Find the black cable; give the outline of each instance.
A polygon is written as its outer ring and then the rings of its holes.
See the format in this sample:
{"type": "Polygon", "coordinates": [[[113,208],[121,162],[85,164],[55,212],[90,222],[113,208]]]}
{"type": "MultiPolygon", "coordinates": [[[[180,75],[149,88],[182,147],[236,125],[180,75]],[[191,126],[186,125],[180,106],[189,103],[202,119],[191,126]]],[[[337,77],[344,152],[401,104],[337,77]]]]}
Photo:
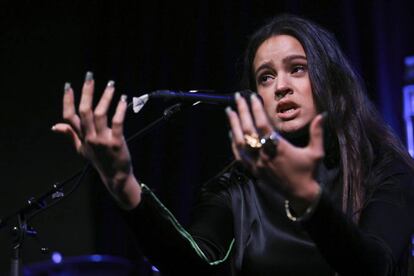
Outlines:
{"type": "MultiPolygon", "coordinates": [[[[91,164],[88,162],[83,168],[83,169],[77,172],[76,175],[79,175],[72,189],[70,190],[62,196],[56,198],[56,200],[46,204],[45,206],[40,209],[37,210],[27,218],[27,222],[28,221],[47,209],[51,208],[59,203],[60,203],[66,198],[67,198],[79,188],[82,182],[86,176],[90,171],[92,168],[91,164]]],[[[56,193],[61,191],[57,191],[53,193],[56,193]]]]}
{"type": "MultiPolygon", "coordinates": [[[[86,175],[91,171],[92,167],[91,163],[89,161],[83,168],[68,178],[57,184],[54,184],[53,189],[40,196],[38,199],[33,199],[29,200],[27,206],[24,207],[3,219],[0,220],[0,227],[5,226],[10,219],[22,213],[27,215],[27,222],[39,214],[45,211],[63,201],[63,199],[67,198],[79,188],[86,175]],[[76,179],[76,182],[72,189],[65,193],[62,190],[65,185],[76,179]],[[56,195],[55,201],[47,202],[48,197],[56,195]]],[[[166,121],[174,114],[182,110],[183,107],[190,107],[194,105],[185,105],[178,103],[165,109],[162,116],[125,140],[128,145],[136,139],[146,134],[161,122],[166,121]]],[[[130,107],[131,103],[127,106],[130,107]]]]}

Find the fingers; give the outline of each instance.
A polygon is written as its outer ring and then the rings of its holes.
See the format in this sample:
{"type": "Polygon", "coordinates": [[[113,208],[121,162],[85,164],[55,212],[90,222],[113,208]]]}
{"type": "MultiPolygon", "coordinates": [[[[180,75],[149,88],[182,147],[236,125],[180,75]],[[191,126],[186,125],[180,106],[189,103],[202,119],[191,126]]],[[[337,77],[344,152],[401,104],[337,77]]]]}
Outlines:
{"type": "Polygon", "coordinates": [[[245,99],[237,92],[236,94],[235,92],[235,98],[239,114],[240,120],[240,125],[242,130],[244,134],[255,134],[256,130],[254,124],[248,105],[245,99]]]}
{"type": "Polygon", "coordinates": [[[76,147],[79,148],[83,141],[87,140],[92,141],[98,136],[102,136],[108,130],[112,132],[112,137],[123,138],[123,124],[127,107],[126,97],[124,94],[120,100],[112,120],[112,130],[108,126],[108,116],[107,114],[112,101],[115,89],[114,85],[114,81],[109,81],[99,102],[94,111],[93,108],[94,81],[92,72],[87,72],[86,75],[82,91],[81,99],[79,105],[79,116],[77,115],[75,107],[74,93],[69,83],[65,83],[65,92],[63,102],[63,116],[67,124],[58,124],[53,127],[54,131],[68,134],[72,137],[76,147]]]}
{"type": "Polygon", "coordinates": [[[312,121],[310,127],[310,140],[308,146],[308,147],[313,153],[316,159],[320,159],[323,158],[324,154],[323,133],[323,125],[324,115],[320,114],[319,113],[312,121]]]}
{"type": "Polygon", "coordinates": [[[85,77],[85,81],[82,90],[82,94],[79,106],[79,113],[81,120],[81,124],[82,130],[84,134],[86,139],[94,137],[96,133],[94,123],[94,118],[92,108],[93,103],[94,81],[92,72],[87,72],[85,77]]]}
{"type": "Polygon", "coordinates": [[[259,99],[253,94],[251,100],[252,109],[252,113],[251,113],[248,105],[245,99],[241,97],[239,93],[235,93],[235,98],[238,110],[238,114],[229,108],[226,109],[233,136],[232,147],[236,159],[241,157],[247,161],[251,161],[253,156],[255,160],[258,153],[257,149],[252,151],[248,146],[246,150],[246,134],[255,137],[259,137],[258,132],[260,133],[260,136],[264,134],[270,135],[272,131],[272,127],[269,122],[266,114],[259,99]],[[252,114],[255,118],[253,120],[252,114]]]}
{"type": "Polygon", "coordinates": [[[244,135],[241,126],[239,118],[236,112],[234,111],[229,107],[228,106],[225,110],[228,118],[231,130],[233,142],[235,146],[239,151],[241,147],[243,147],[245,143],[244,139],[244,135]]]}
{"type": "Polygon", "coordinates": [[[232,150],[236,160],[242,160],[246,166],[253,169],[253,166],[257,158],[258,154],[258,149],[253,149],[250,144],[247,147],[246,142],[246,135],[250,135],[249,136],[252,141],[247,141],[247,143],[255,143],[255,138],[257,141],[257,133],[251,113],[248,105],[245,99],[241,97],[239,93],[235,93],[235,98],[238,110],[238,114],[229,107],[226,110],[232,132],[232,150]]]}
{"type": "Polygon", "coordinates": [[[109,108],[110,104],[112,100],[115,88],[114,87],[114,81],[109,81],[99,102],[94,112],[94,118],[96,134],[98,135],[104,132],[104,131],[108,129],[107,116],[107,112],[109,108]]]}
{"type": "Polygon", "coordinates": [[[70,124],[73,129],[77,134],[78,138],[82,136],[80,119],[76,113],[74,101],[74,94],[72,89],[70,83],[65,83],[64,91],[63,104],[63,119],[69,124],[70,124]]]}
{"type": "Polygon", "coordinates": [[[265,112],[262,104],[258,98],[255,94],[252,94],[251,99],[252,111],[256,125],[257,131],[259,132],[259,136],[264,136],[271,135],[269,134],[273,131],[273,127],[270,124],[266,113],[265,112]]]}
{"type": "Polygon", "coordinates": [[[232,140],[231,146],[233,154],[236,160],[241,161],[241,158],[240,153],[235,143],[232,140]]]}
{"type": "Polygon", "coordinates": [[[126,95],[122,95],[119,102],[112,120],[112,134],[114,138],[122,138],[123,134],[123,123],[124,121],[127,108],[127,97],[126,95]]]}
{"type": "Polygon", "coordinates": [[[52,131],[59,133],[62,133],[69,136],[71,139],[74,145],[77,152],[80,152],[82,143],[79,137],[76,132],[72,127],[71,125],[62,123],[58,123],[52,127],[52,131]]]}

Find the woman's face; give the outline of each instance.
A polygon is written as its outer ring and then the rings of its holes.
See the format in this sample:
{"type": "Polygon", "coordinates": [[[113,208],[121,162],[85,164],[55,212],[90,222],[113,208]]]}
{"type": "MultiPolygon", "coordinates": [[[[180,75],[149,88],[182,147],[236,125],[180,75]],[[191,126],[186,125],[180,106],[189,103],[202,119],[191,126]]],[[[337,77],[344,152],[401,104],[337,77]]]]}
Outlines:
{"type": "Polygon", "coordinates": [[[276,35],[264,41],[260,46],[257,51],[253,62],[254,74],[256,82],[257,91],[263,99],[265,109],[274,126],[281,132],[285,132],[289,133],[294,132],[302,128],[309,123],[317,114],[312,94],[312,90],[308,72],[307,59],[303,47],[297,39],[288,35],[276,35]]]}

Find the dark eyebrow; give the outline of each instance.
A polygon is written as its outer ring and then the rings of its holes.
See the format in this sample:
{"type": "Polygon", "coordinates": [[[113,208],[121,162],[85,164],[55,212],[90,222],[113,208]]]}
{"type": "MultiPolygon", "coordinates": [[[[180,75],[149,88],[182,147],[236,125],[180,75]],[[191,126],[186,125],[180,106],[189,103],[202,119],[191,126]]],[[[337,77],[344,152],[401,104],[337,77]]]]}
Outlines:
{"type": "Polygon", "coordinates": [[[255,74],[256,76],[258,72],[263,69],[268,68],[272,68],[273,63],[272,61],[268,61],[262,64],[256,69],[255,74]]]}
{"type": "Polygon", "coordinates": [[[290,62],[291,61],[295,59],[303,59],[305,61],[307,60],[306,56],[302,55],[293,55],[286,57],[281,61],[284,63],[290,62]]]}
{"type": "MultiPolygon", "coordinates": [[[[306,61],[308,61],[307,60],[306,56],[302,55],[291,55],[286,57],[281,61],[285,64],[291,62],[292,60],[299,59],[306,61]]],[[[256,75],[260,70],[268,68],[272,68],[273,67],[273,63],[272,61],[268,61],[262,64],[256,69],[255,74],[256,75]]]]}

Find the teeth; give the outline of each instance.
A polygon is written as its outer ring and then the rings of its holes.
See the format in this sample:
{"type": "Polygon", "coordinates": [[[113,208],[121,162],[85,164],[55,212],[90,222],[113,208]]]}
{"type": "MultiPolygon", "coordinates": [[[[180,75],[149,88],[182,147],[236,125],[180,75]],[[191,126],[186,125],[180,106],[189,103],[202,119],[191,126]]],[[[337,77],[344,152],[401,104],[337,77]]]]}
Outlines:
{"type": "Polygon", "coordinates": [[[282,113],[291,113],[296,109],[292,108],[289,108],[291,109],[283,110],[282,113]]]}

